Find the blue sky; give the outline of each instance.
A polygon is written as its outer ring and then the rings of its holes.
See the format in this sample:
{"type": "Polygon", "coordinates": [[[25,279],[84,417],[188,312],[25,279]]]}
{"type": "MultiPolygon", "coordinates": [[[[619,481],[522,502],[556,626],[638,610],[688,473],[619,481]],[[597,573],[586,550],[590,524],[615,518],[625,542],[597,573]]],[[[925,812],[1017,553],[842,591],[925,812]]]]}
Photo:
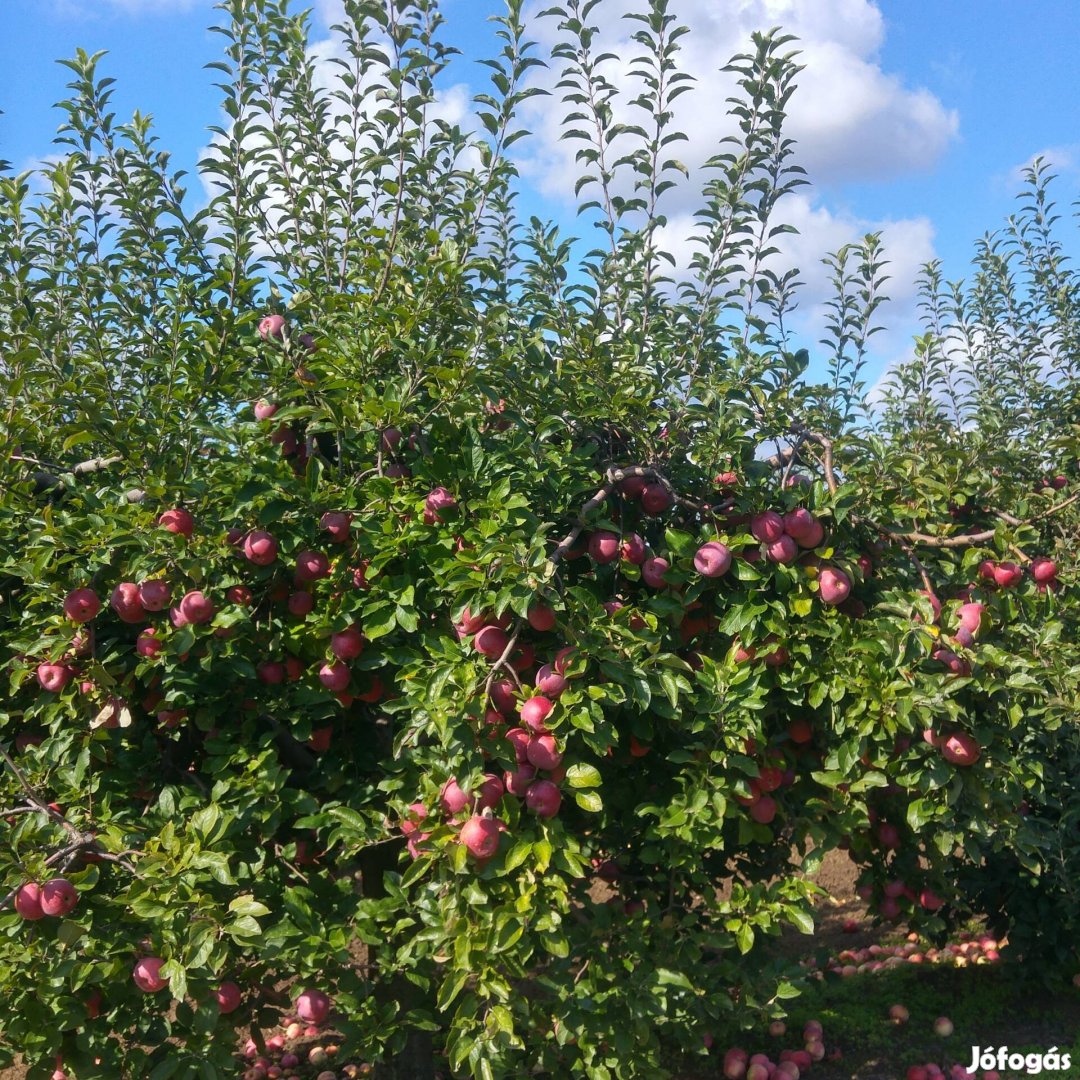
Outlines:
{"type": "MultiPolygon", "coordinates": [[[[1064,216],[1080,193],[1080,84],[1074,52],[1080,37],[1080,2],[1072,0],[795,0],[673,0],[672,7],[692,29],[685,58],[704,98],[730,91],[714,74],[753,29],[781,23],[801,36],[808,70],[802,76],[795,130],[815,187],[793,209],[793,220],[805,234],[792,251],[808,280],[807,319],[823,286],[817,261],[825,251],[872,228],[885,228],[896,273],[888,334],[879,339],[879,368],[904,353],[914,328],[911,277],[924,258],[941,257],[948,278],[966,274],[975,237],[1000,225],[1014,207],[1019,167],[1038,152],[1051,155],[1061,176],[1057,191],[1064,216]]],[[[206,29],[219,17],[209,0],[5,0],[0,67],[6,74],[0,94],[0,156],[20,168],[51,152],[67,71],[53,62],[78,48],[109,50],[100,71],[118,79],[113,103],[122,119],[136,108],[154,115],[162,146],[173,151],[175,165],[191,170],[208,137],[206,127],[221,120],[212,77],[202,66],[218,56],[221,39],[206,29]]],[[[464,51],[444,82],[458,108],[487,78],[475,61],[494,41],[485,17],[501,9],[493,0],[444,0],[447,39],[464,51]]],[[[575,227],[573,208],[565,193],[565,143],[559,146],[551,113],[533,118],[538,137],[527,150],[528,205],[575,227]]],[[[599,17],[617,41],[627,0],[608,0],[599,17]]],[[[698,153],[708,152],[715,130],[700,115],[690,113],[698,153]]],[[[336,0],[310,0],[316,9],[314,39],[323,38],[336,0]]],[[[1075,253],[1076,222],[1066,224],[1067,242],[1075,253]]],[[[192,197],[203,198],[200,184],[190,181],[192,197]]],[[[541,40],[554,28],[538,27],[541,40]]]]}

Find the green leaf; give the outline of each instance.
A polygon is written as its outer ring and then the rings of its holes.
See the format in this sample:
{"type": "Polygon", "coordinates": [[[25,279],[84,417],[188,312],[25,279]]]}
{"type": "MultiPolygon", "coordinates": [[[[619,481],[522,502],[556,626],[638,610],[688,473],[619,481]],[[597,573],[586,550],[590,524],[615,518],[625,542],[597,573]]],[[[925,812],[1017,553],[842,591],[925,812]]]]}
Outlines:
{"type": "Polygon", "coordinates": [[[587,764],[580,763],[572,766],[567,770],[566,779],[572,788],[587,788],[596,787],[601,784],[601,775],[595,767],[587,764]]]}

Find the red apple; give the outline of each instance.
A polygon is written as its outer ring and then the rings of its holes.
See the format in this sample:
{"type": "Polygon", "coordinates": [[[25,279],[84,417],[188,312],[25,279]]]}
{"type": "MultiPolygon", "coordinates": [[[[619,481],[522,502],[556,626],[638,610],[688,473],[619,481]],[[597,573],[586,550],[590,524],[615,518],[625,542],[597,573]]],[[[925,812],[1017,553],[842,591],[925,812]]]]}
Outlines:
{"type": "Polygon", "coordinates": [[[445,813],[453,818],[473,802],[472,797],[460,787],[455,778],[449,778],[444,785],[440,794],[440,802],[445,813]]]}
{"type": "Polygon", "coordinates": [[[599,564],[603,565],[613,562],[619,557],[621,547],[619,538],[613,532],[603,531],[592,533],[588,542],[588,551],[593,560],[599,564]]]}
{"type": "Polygon", "coordinates": [[[496,659],[502,656],[509,644],[509,637],[504,630],[497,626],[487,625],[480,629],[476,634],[473,640],[475,650],[490,659],[496,659]]]}
{"type": "Polygon", "coordinates": [[[542,818],[552,818],[557,814],[561,803],[561,794],[557,785],[548,780],[538,780],[529,785],[525,795],[525,801],[528,808],[542,818]]]}
{"type": "Polygon", "coordinates": [[[1010,588],[1020,583],[1023,576],[1023,569],[1013,562],[1003,562],[994,567],[993,576],[995,583],[1001,588],[1010,588]]]}
{"type": "Polygon", "coordinates": [[[65,599],[63,609],[66,617],[72,621],[81,624],[89,622],[97,615],[101,608],[101,602],[94,590],[87,588],[80,588],[70,592],[65,599]]]}
{"type": "Polygon", "coordinates": [[[546,605],[537,603],[531,606],[528,611],[527,618],[530,625],[533,629],[539,632],[551,631],[556,626],[556,616],[554,610],[546,605]]]}
{"type": "Polygon", "coordinates": [[[793,563],[799,552],[795,540],[785,534],[774,541],[767,544],[766,555],[769,560],[781,564],[788,564],[793,563]]]}
{"type": "Polygon", "coordinates": [[[335,692],[344,691],[350,682],[350,669],[344,662],[325,663],[320,667],[318,675],[320,682],[328,689],[335,692]]]}
{"type": "Polygon", "coordinates": [[[980,759],[980,747],[974,738],[965,732],[954,732],[946,737],[940,745],[941,752],[946,761],[958,766],[969,766],[974,764],[980,759]]]}
{"type": "Polygon", "coordinates": [[[290,594],[288,598],[287,605],[289,612],[294,616],[300,618],[305,617],[313,610],[314,604],[314,599],[310,592],[299,590],[290,594]]]}
{"type": "Polygon", "coordinates": [[[139,586],[133,582],[121,582],[114,589],[110,599],[110,605],[123,622],[130,623],[144,622],[146,612],[141,600],[139,586]]]}
{"type": "Polygon", "coordinates": [[[774,543],[785,535],[783,518],[778,514],[772,511],[766,511],[753,516],[751,520],[751,533],[758,541],[768,544],[774,543]]]}
{"type": "Polygon", "coordinates": [[[519,797],[524,797],[530,785],[534,780],[536,775],[536,767],[522,760],[514,771],[506,771],[503,778],[506,791],[510,794],[519,797]]]}
{"type": "Polygon", "coordinates": [[[1054,561],[1041,555],[1033,560],[1031,566],[1031,574],[1036,583],[1041,584],[1046,584],[1056,579],[1057,573],[1057,568],[1054,561]]]}
{"type": "Polygon", "coordinates": [[[74,675],[74,670],[64,664],[42,663],[37,666],[36,676],[40,685],[47,691],[54,693],[59,693],[71,682],[74,675]]]}
{"type": "Polygon", "coordinates": [[[139,655],[145,657],[153,657],[159,654],[164,647],[164,643],[156,637],[156,628],[150,627],[141,631],[136,640],[136,650],[139,655]]]}
{"type": "Polygon", "coordinates": [[[208,622],[213,618],[215,611],[214,603],[202,591],[194,590],[185,594],[180,603],[179,610],[190,624],[203,624],[208,622]]]}
{"type": "Polygon", "coordinates": [[[663,588],[666,584],[665,576],[670,568],[670,564],[665,558],[655,557],[644,560],[642,567],[642,579],[646,585],[656,589],[663,588]]]}
{"type": "Polygon", "coordinates": [[[847,575],[841,571],[830,567],[825,567],[820,573],[818,580],[821,600],[827,605],[834,606],[841,604],[849,595],[852,587],[851,582],[847,575]]]}
{"type": "Polygon", "coordinates": [[[15,911],[25,920],[30,921],[36,921],[44,917],[45,913],[42,907],[41,887],[36,882],[27,882],[19,888],[15,895],[14,902],[15,911]]]}
{"type": "Polygon", "coordinates": [[[336,543],[344,543],[349,539],[352,517],[351,513],[341,512],[328,511],[320,517],[320,527],[329,533],[331,542],[336,543]]]}
{"type": "Polygon", "coordinates": [[[659,483],[647,483],[641,492],[641,504],[647,514],[654,516],[664,513],[673,505],[673,497],[665,486],[659,483]]]}
{"type": "Polygon", "coordinates": [[[555,737],[549,734],[542,734],[531,739],[526,749],[527,761],[538,769],[549,771],[556,769],[562,761],[563,755],[558,751],[555,737]]]}
{"type": "Polygon", "coordinates": [[[225,981],[216,989],[215,996],[221,1013],[226,1014],[235,1011],[240,1005],[242,1001],[242,995],[240,987],[233,981],[225,981]]]}
{"type": "Polygon", "coordinates": [[[354,659],[360,656],[364,649],[365,641],[362,633],[357,627],[353,626],[332,635],[331,640],[331,652],[340,660],[354,659]]]}
{"type": "Polygon", "coordinates": [[[321,1024],[328,1018],[331,1008],[331,1000],[322,990],[308,988],[301,993],[296,1000],[295,1010],[298,1017],[309,1024],[321,1024]]]}
{"type": "Polygon", "coordinates": [[[158,517],[158,525],[171,532],[190,538],[194,530],[194,520],[190,512],[182,509],[172,509],[164,512],[158,517]]]}
{"type": "Polygon", "coordinates": [[[694,565],[697,572],[706,577],[718,577],[727,573],[732,563],[732,554],[729,548],[718,542],[711,541],[702,545],[694,555],[694,565]]]}
{"type": "Polygon", "coordinates": [[[262,318],[258,325],[259,336],[264,340],[282,340],[285,334],[286,322],[285,318],[279,314],[270,314],[262,318]]]}
{"type": "Polygon", "coordinates": [[[298,583],[309,583],[328,576],[330,572],[330,565],[327,556],[320,552],[304,550],[298,554],[294,576],[294,580],[298,583]]]}
{"type": "Polygon", "coordinates": [[[165,580],[159,579],[141,581],[138,586],[138,592],[139,602],[146,611],[161,611],[167,608],[171,602],[171,588],[165,580]]]}
{"type": "Polygon", "coordinates": [[[229,587],[226,593],[226,599],[231,603],[245,606],[250,605],[253,599],[253,595],[251,591],[248,587],[241,585],[229,587]]]}
{"type": "Polygon", "coordinates": [[[157,957],[144,957],[137,961],[133,970],[133,980],[138,988],[146,993],[155,993],[165,988],[168,984],[168,980],[160,977],[160,970],[166,961],[157,957]]]}
{"type": "Polygon", "coordinates": [[[269,565],[275,561],[278,555],[278,544],[271,534],[263,530],[253,530],[244,538],[243,549],[244,555],[248,560],[257,565],[269,565]]]}
{"type": "Polygon", "coordinates": [[[480,860],[490,859],[498,850],[500,831],[497,819],[474,815],[461,827],[460,840],[472,856],[480,860]]]}
{"type": "Polygon", "coordinates": [[[646,556],[646,545],[642,537],[636,533],[631,533],[624,537],[620,549],[621,558],[625,561],[638,565],[644,563],[646,556]]]}
{"type": "Polygon", "coordinates": [[[547,698],[541,695],[536,695],[523,702],[520,708],[521,719],[526,726],[534,731],[544,731],[544,722],[553,710],[553,703],[547,698]]]}
{"type": "Polygon", "coordinates": [[[57,917],[65,916],[74,909],[78,901],[78,895],[72,883],[64,877],[51,879],[41,887],[40,902],[41,908],[45,915],[57,917]]]}

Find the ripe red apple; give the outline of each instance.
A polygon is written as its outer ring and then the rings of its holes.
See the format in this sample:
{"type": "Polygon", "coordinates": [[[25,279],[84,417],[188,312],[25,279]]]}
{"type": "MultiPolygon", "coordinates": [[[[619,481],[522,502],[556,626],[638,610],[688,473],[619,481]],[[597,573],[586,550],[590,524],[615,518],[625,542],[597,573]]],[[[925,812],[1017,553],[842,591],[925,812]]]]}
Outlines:
{"type": "Polygon", "coordinates": [[[509,637],[505,631],[497,626],[488,625],[481,628],[475,635],[473,642],[476,651],[490,659],[496,659],[502,656],[509,644],[509,637]]]}
{"type": "Polygon", "coordinates": [[[599,531],[590,535],[588,542],[588,553],[596,563],[603,565],[613,562],[619,557],[621,548],[620,540],[614,533],[607,531],[599,531]]]}
{"type": "Polygon", "coordinates": [[[769,560],[781,564],[788,564],[793,563],[798,554],[797,543],[789,536],[784,534],[774,541],[767,544],[766,555],[769,560]]]}
{"type": "Polygon", "coordinates": [[[257,676],[262,683],[269,685],[277,685],[285,681],[286,671],[284,664],[276,661],[263,661],[257,665],[256,670],[257,676]]]}
{"type": "Polygon", "coordinates": [[[954,732],[946,737],[940,745],[941,752],[946,761],[958,766],[969,766],[974,764],[980,759],[980,747],[974,738],[965,732],[954,732]]]}
{"type": "Polygon", "coordinates": [[[978,633],[982,625],[985,612],[985,608],[983,604],[972,602],[961,604],[957,611],[958,624],[961,629],[965,630],[974,638],[978,633]]]}
{"type": "Polygon", "coordinates": [[[788,727],[788,733],[793,742],[800,744],[804,744],[810,742],[813,737],[813,731],[809,722],[804,719],[799,718],[792,721],[788,727]]]}
{"type": "Polygon", "coordinates": [[[331,1000],[322,990],[308,988],[301,993],[296,1000],[295,1010],[298,1017],[309,1024],[321,1024],[328,1018],[331,1008],[331,1000]]]}
{"type": "Polygon", "coordinates": [[[933,621],[937,622],[940,618],[942,609],[940,601],[936,595],[924,589],[918,591],[920,595],[925,596],[929,601],[933,614],[933,621]]]}
{"type": "Polygon", "coordinates": [[[136,641],[136,651],[140,656],[153,657],[159,654],[164,647],[164,643],[156,637],[157,631],[155,627],[149,627],[140,632],[136,641]]]}
{"type": "Polygon", "coordinates": [[[919,903],[925,910],[933,912],[939,910],[944,904],[944,900],[937,895],[934,891],[929,888],[924,888],[919,894],[919,903]]]}
{"type": "Polygon", "coordinates": [[[565,676],[567,667],[576,659],[579,650],[573,646],[566,646],[557,652],[553,661],[552,666],[557,673],[565,676]]]}
{"type": "Polygon", "coordinates": [[[448,489],[440,485],[429,492],[425,499],[425,511],[433,516],[437,520],[441,520],[438,516],[438,511],[451,508],[457,505],[457,499],[448,489]]]}
{"type": "Polygon", "coordinates": [[[562,760],[563,756],[559,751],[554,736],[547,734],[542,734],[531,739],[526,749],[527,761],[538,769],[549,771],[557,769],[562,760]]]}
{"type": "Polygon", "coordinates": [[[500,832],[498,819],[474,815],[461,827],[460,840],[472,856],[480,860],[490,859],[498,850],[500,832]]]}
{"type": "Polygon", "coordinates": [[[786,513],[783,518],[784,531],[797,542],[813,534],[817,523],[815,518],[806,508],[800,507],[786,513]]]}
{"type": "Polygon", "coordinates": [[[331,542],[338,543],[344,543],[349,539],[352,515],[346,512],[327,511],[320,517],[320,527],[329,533],[331,542]]]}
{"type": "Polygon", "coordinates": [[[274,416],[278,409],[278,404],[263,399],[256,402],[253,408],[256,419],[262,421],[269,419],[274,416]]]}
{"type": "Polygon", "coordinates": [[[768,795],[762,795],[749,806],[749,812],[753,820],[761,824],[768,824],[772,822],[777,812],[777,805],[774,799],[768,795]]]}
{"type": "Polygon", "coordinates": [[[110,605],[123,622],[130,623],[142,622],[145,618],[146,612],[141,601],[139,586],[133,582],[121,582],[114,589],[110,599],[110,605]]]}
{"type": "Polygon", "coordinates": [[[528,622],[533,629],[539,632],[548,632],[555,628],[556,622],[556,615],[553,609],[545,604],[538,603],[530,606],[527,616],[528,622]]]}
{"type": "Polygon", "coordinates": [[[306,550],[297,554],[296,568],[294,574],[294,580],[298,583],[308,583],[313,582],[329,575],[330,571],[329,561],[324,553],[306,550]]]}
{"type": "Polygon", "coordinates": [[[620,549],[621,559],[640,566],[646,559],[646,544],[642,537],[636,533],[631,533],[624,537],[620,549]]]}
{"type": "Polygon", "coordinates": [[[81,624],[89,622],[97,615],[101,608],[101,601],[92,588],[80,588],[70,592],[65,599],[63,609],[66,617],[72,621],[81,624]]]}
{"type": "Polygon", "coordinates": [[[243,545],[243,553],[250,562],[262,566],[269,565],[275,561],[278,555],[278,544],[271,534],[263,530],[253,530],[245,537],[243,545]]]}
{"type": "Polygon", "coordinates": [[[652,516],[656,516],[665,512],[672,506],[674,501],[672,495],[664,485],[659,483],[647,483],[641,493],[641,504],[646,513],[652,516]]]}
{"type": "Polygon", "coordinates": [[[995,583],[1001,588],[1010,588],[1020,583],[1023,576],[1023,569],[1013,562],[1003,562],[994,567],[993,576],[995,583]]]}
{"type": "Polygon", "coordinates": [[[547,698],[541,695],[536,695],[523,702],[520,708],[521,719],[526,726],[534,731],[541,732],[545,730],[544,722],[553,710],[553,703],[547,698]]]}
{"type": "Polygon", "coordinates": [[[658,589],[666,585],[665,575],[670,568],[670,564],[665,558],[656,557],[645,560],[642,566],[642,579],[648,586],[658,589]]]}
{"type": "Polygon", "coordinates": [[[553,699],[559,697],[568,684],[565,677],[552,669],[552,665],[544,665],[537,671],[535,686],[545,697],[553,699]]]}
{"type": "Polygon", "coordinates": [[[253,600],[253,595],[250,589],[243,585],[237,585],[229,588],[226,593],[226,598],[228,602],[235,604],[246,606],[250,606],[253,600]]]}
{"type": "Polygon", "coordinates": [[[830,567],[825,567],[821,572],[818,579],[821,599],[826,605],[835,606],[846,600],[850,593],[852,585],[850,580],[844,572],[830,567]]]}
{"type": "Polygon", "coordinates": [[[132,978],[137,987],[145,993],[155,993],[165,988],[168,984],[168,980],[160,977],[160,970],[166,961],[157,957],[143,957],[138,960],[134,966],[132,978]]]}
{"type": "Polygon", "coordinates": [[[487,773],[477,792],[476,807],[478,812],[488,808],[493,809],[497,806],[505,791],[504,783],[500,777],[492,773],[487,773]]]}
{"type": "Polygon", "coordinates": [[[27,882],[19,888],[15,895],[14,904],[15,911],[26,921],[36,921],[44,917],[45,913],[42,907],[41,898],[41,888],[37,882],[27,882]]]}
{"type": "Polygon", "coordinates": [[[954,1026],[951,1020],[947,1017],[938,1017],[934,1023],[934,1030],[937,1035],[941,1037],[950,1037],[954,1032],[954,1026]]]}
{"type": "Polygon", "coordinates": [[[536,776],[536,768],[522,759],[515,770],[505,772],[503,778],[505,789],[509,794],[519,797],[525,797],[529,786],[534,780],[536,776]]]}
{"type": "Polygon", "coordinates": [[[161,611],[167,608],[171,602],[171,588],[165,580],[159,579],[143,580],[138,585],[138,600],[146,611],[161,611]]]}
{"type": "Polygon", "coordinates": [[[305,617],[313,610],[314,604],[314,599],[310,592],[299,590],[290,594],[287,601],[287,606],[290,613],[294,616],[300,618],[305,617]]]}
{"type": "Polygon", "coordinates": [[[1041,584],[1046,584],[1056,579],[1057,573],[1057,568],[1054,561],[1044,556],[1039,556],[1032,561],[1031,568],[1031,574],[1036,583],[1041,584]]]}
{"type": "Polygon", "coordinates": [[[46,663],[38,664],[36,671],[36,676],[41,687],[47,691],[54,693],[59,693],[71,682],[74,675],[73,669],[63,664],[46,663]]]}
{"type": "Polygon", "coordinates": [[[350,682],[350,668],[344,663],[340,661],[336,663],[325,663],[320,667],[318,675],[320,682],[328,689],[334,692],[344,691],[350,682]]]}
{"type": "Polygon", "coordinates": [[[190,624],[203,624],[208,622],[213,618],[215,611],[214,603],[202,591],[194,590],[188,592],[182,599],[179,606],[180,611],[190,624]]]}
{"type": "Polygon", "coordinates": [[[529,785],[525,795],[525,801],[528,808],[542,818],[552,818],[557,814],[561,803],[561,794],[557,785],[548,780],[538,780],[529,785]]]}
{"type": "Polygon", "coordinates": [[[380,436],[380,449],[384,452],[391,452],[399,445],[403,437],[401,430],[396,427],[389,427],[384,429],[380,436]]]}
{"type": "Polygon", "coordinates": [[[489,695],[492,704],[497,711],[505,716],[511,716],[517,709],[517,704],[515,696],[515,685],[509,680],[504,679],[495,681],[490,688],[489,695]]]}
{"type": "Polygon", "coordinates": [[[43,885],[40,892],[40,903],[41,909],[45,915],[59,917],[66,915],[76,907],[78,899],[78,895],[72,883],[64,877],[51,879],[43,885]]]}
{"type": "Polygon", "coordinates": [[[446,781],[441,790],[440,797],[440,803],[445,813],[450,817],[455,817],[471,804],[473,798],[460,787],[455,778],[451,778],[446,781]]]}
{"type": "Polygon", "coordinates": [[[331,652],[340,660],[346,660],[358,658],[364,650],[365,641],[362,632],[354,626],[333,634],[331,638],[331,652]]]}
{"type": "Polygon", "coordinates": [[[900,847],[900,833],[896,826],[887,822],[882,822],[878,827],[876,831],[877,838],[882,847],[887,849],[894,850],[900,847]]]}
{"type": "Polygon", "coordinates": [[[755,515],[751,519],[751,533],[758,541],[768,544],[776,543],[785,534],[783,517],[773,511],[766,511],[755,515]]]}
{"type": "Polygon", "coordinates": [[[220,1013],[225,1014],[235,1011],[240,1005],[242,1001],[242,993],[240,988],[235,982],[225,981],[219,985],[215,993],[220,1013]]]}
{"type": "Polygon", "coordinates": [[[706,577],[718,577],[727,573],[732,563],[732,554],[729,548],[718,542],[711,541],[702,545],[694,555],[694,565],[697,572],[706,577]]]}
{"type": "Polygon", "coordinates": [[[158,525],[169,531],[190,538],[194,530],[194,520],[190,512],[182,509],[172,509],[164,512],[158,517],[158,525]]]}
{"type": "Polygon", "coordinates": [[[514,749],[516,759],[519,764],[527,762],[527,746],[532,737],[532,733],[523,728],[518,727],[507,730],[505,737],[507,741],[509,741],[514,749]]]}
{"type": "Polygon", "coordinates": [[[286,322],[285,318],[279,314],[270,314],[263,317],[258,324],[258,334],[264,340],[282,340],[285,334],[286,322]]]}

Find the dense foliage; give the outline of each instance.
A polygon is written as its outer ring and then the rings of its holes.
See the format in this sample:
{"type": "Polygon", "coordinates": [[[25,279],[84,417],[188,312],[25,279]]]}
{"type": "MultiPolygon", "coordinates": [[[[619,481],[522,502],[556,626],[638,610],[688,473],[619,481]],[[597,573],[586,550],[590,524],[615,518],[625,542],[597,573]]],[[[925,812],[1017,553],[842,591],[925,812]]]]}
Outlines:
{"type": "MultiPolygon", "coordinates": [[[[233,1025],[264,1027],[309,986],[329,994],[343,1041],[400,1076],[426,1076],[443,1053],[454,1076],[663,1077],[672,1047],[697,1052],[710,1026],[780,1014],[799,982],[769,946],[787,925],[810,933],[814,887],[792,870],[848,847],[876,913],[934,934],[968,913],[990,913],[1011,936],[1014,956],[1079,963],[1059,950],[1080,931],[1080,751],[1077,592],[1080,281],[1057,240],[1049,175],[1037,163],[1015,219],[980,244],[972,280],[948,284],[935,264],[923,275],[925,330],[870,412],[861,378],[886,279],[879,236],[830,256],[836,284],[821,384],[787,332],[798,273],[776,270],[784,195],[804,181],[782,120],[798,74],[791,38],[764,32],[731,65],[738,132],[709,162],[692,267],[676,273],[660,246],[665,191],[680,181],[670,103],[692,88],[677,66],[681,29],[659,0],[636,16],[633,97],[611,83],[589,19],[597,0],[552,8],[563,41],[550,58],[578,156],[583,214],[601,240],[577,260],[572,239],[515,211],[517,116],[537,88],[519,0],[509,0],[477,132],[462,131],[430,110],[448,54],[434,0],[346,1],[329,80],[307,50],[306,22],[281,0],[225,0],[220,82],[225,117],[201,170],[213,194],[198,212],[142,115],[118,123],[95,55],[75,57],[56,162],[0,181],[0,364],[5,397],[0,525],[0,659],[4,666],[0,947],[0,1065],[19,1052],[45,1077],[58,1055],[74,1077],[217,1077],[235,1072],[233,1025]]],[[[317,993],[300,1010],[324,1019],[317,993]]]]}

